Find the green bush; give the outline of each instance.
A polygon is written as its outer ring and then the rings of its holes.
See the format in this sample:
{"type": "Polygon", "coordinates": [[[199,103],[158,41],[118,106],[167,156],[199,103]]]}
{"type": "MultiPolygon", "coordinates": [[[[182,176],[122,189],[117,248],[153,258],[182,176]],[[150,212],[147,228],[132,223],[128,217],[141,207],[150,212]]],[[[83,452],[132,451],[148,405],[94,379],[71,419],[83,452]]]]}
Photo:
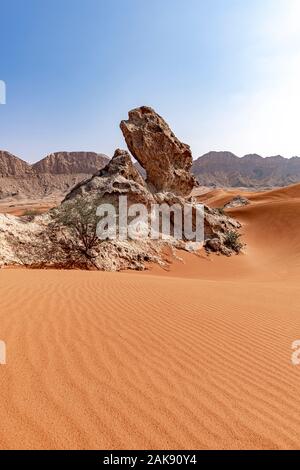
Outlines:
{"type": "Polygon", "coordinates": [[[98,255],[97,248],[100,242],[97,233],[97,224],[98,220],[96,214],[97,208],[99,204],[99,200],[89,201],[82,197],[79,197],[66,201],[57,208],[53,209],[50,214],[52,219],[52,223],[48,227],[51,232],[51,236],[53,244],[60,252],[63,259],[68,259],[69,266],[79,266],[84,267],[92,266],[98,269],[95,260],[98,255]]]}
{"type": "Polygon", "coordinates": [[[243,245],[240,241],[241,234],[234,230],[230,230],[226,235],[224,242],[225,246],[233,250],[237,253],[239,253],[241,250],[243,246],[243,245]]]}
{"type": "Polygon", "coordinates": [[[37,215],[40,215],[40,212],[38,210],[34,209],[28,209],[26,210],[22,213],[22,217],[25,217],[29,219],[29,220],[33,220],[37,215]]]}

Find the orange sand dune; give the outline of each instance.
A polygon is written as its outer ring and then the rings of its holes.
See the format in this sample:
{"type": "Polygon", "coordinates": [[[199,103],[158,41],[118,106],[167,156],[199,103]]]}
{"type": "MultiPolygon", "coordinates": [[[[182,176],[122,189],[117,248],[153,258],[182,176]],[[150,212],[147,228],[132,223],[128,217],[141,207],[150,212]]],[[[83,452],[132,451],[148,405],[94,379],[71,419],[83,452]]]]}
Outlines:
{"type": "Polygon", "coordinates": [[[247,244],[244,254],[230,258],[216,256],[177,254],[183,258],[166,271],[154,266],[148,273],[108,273],[73,271],[34,271],[15,269],[0,270],[0,338],[7,344],[7,365],[1,365],[0,444],[1,449],[65,449],[138,449],[295,449],[300,448],[300,368],[291,364],[291,343],[300,337],[300,243],[298,233],[300,222],[300,186],[249,196],[251,205],[229,211],[243,223],[243,237],[247,244]]]}
{"type": "Polygon", "coordinates": [[[245,194],[245,190],[227,189],[215,189],[209,190],[205,192],[201,191],[199,194],[197,188],[192,195],[198,196],[199,201],[203,202],[211,207],[216,208],[220,208],[224,206],[228,202],[238,194],[245,194]]]}
{"type": "Polygon", "coordinates": [[[276,200],[295,199],[300,199],[300,183],[282,188],[277,188],[272,190],[255,192],[238,188],[236,189],[213,189],[205,192],[202,187],[201,190],[196,189],[193,194],[199,197],[199,201],[203,202],[211,207],[217,207],[221,208],[233,198],[238,195],[241,195],[253,202],[271,202],[276,200]]]}

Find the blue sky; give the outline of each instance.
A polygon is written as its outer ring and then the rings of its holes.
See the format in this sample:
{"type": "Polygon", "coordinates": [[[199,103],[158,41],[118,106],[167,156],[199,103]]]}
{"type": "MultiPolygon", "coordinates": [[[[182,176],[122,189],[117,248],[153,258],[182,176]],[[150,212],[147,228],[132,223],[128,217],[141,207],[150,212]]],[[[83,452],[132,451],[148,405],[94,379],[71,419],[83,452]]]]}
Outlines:
{"type": "Polygon", "coordinates": [[[300,153],[298,118],[300,106],[300,0],[294,0],[142,0],[0,0],[1,29],[0,34],[0,79],[7,83],[7,105],[0,105],[0,148],[8,150],[28,161],[36,161],[51,152],[62,150],[90,150],[111,154],[116,147],[126,147],[119,129],[119,121],[126,117],[129,109],[145,104],[154,107],[169,123],[179,138],[190,144],[195,158],[210,150],[230,150],[240,155],[256,152],[266,156],[280,153],[289,157],[300,153]]]}

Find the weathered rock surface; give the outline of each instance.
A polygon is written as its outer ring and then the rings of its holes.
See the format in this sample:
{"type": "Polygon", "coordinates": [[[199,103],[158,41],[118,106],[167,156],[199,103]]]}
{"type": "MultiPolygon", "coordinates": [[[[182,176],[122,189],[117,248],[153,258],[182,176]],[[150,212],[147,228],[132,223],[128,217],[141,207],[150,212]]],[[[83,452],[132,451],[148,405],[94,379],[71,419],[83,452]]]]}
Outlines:
{"type": "Polygon", "coordinates": [[[208,239],[206,243],[206,248],[211,251],[214,252],[220,252],[222,248],[222,243],[220,239],[218,238],[211,238],[213,239],[208,239]]]}
{"type": "Polygon", "coordinates": [[[121,122],[120,126],[130,151],[147,173],[147,182],[157,192],[167,191],[182,195],[188,195],[197,183],[190,171],[192,164],[192,154],[189,146],[179,141],[162,117],[157,114],[152,108],[145,106],[129,111],[129,119],[121,122]]]}
{"type": "Polygon", "coordinates": [[[79,197],[86,197],[87,199],[99,199],[103,203],[108,203],[117,204],[119,196],[126,195],[128,199],[128,203],[142,203],[146,205],[154,201],[153,196],[148,189],[145,182],[134,165],[127,151],[123,150],[117,149],[113,157],[105,167],[90,178],[76,185],[65,198],[66,201],[79,197]]]}
{"type": "Polygon", "coordinates": [[[213,209],[205,205],[204,208],[205,212],[204,225],[204,235],[205,241],[204,246],[207,251],[219,252],[227,256],[230,256],[237,251],[228,247],[226,242],[228,234],[233,233],[238,233],[238,231],[241,227],[241,225],[237,220],[219,212],[217,209],[213,209]]]}
{"type": "Polygon", "coordinates": [[[230,201],[226,204],[224,205],[224,209],[226,209],[238,207],[239,207],[251,204],[250,203],[250,201],[246,198],[242,196],[238,195],[235,197],[230,201]]]}
{"type": "Polygon", "coordinates": [[[36,220],[30,222],[25,219],[21,219],[17,217],[8,215],[0,214],[0,267],[5,265],[26,264],[22,262],[23,257],[29,260],[30,265],[35,264],[37,257],[37,252],[34,247],[41,247],[41,241],[40,237],[44,230],[44,224],[46,220],[46,217],[36,218],[36,220]]]}

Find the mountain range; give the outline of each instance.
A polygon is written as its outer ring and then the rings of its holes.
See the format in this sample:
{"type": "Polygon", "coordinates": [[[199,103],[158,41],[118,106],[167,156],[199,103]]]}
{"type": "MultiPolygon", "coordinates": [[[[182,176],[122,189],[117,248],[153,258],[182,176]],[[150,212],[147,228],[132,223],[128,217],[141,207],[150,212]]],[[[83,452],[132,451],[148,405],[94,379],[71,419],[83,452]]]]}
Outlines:
{"type": "Polygon", "coordinates": [[[100,169],[106,165],[109,160],[107,156],[93,152],[61,152],[53,153],[38,162],[31,165],[8,152],[4,151],[0,151],[0,199],[10,198],[12,197],[17,199],[28,198],[41,198],[47,196],[54,196],[60,198],[79,182],[91,176],[100,169]]]}
{"type": "MultiPolygon", "coordinates": [[[[109,157],[101,153],[89,152],[59,152],[53,153],[33,164],[29,164],[16,156],[6,151],[0,151],[0,199],[21,199],[25,198],[36,199],[51,196],[60,199],[75,185],[81,181],[90,177],[108,163],[109,157]]],[[[241,158],[230,152],[210,152],[193,161],[192,171],[201,186],[216,187],[233,187],[262,188],[281,187],[300,182],[300,157],[295,157],[288,159],[281,156],[276,156],[264,158],[256,154],[250,154],[241,158]]],[[[144,170],[136,163],[138,169],[145,176],[144,170]]]]}
{"type": "Polygon", "coordinates": [[[210,152],[196,159],[193,164],[192,171],[196,177],[200,185],[218,187],[235,187],[262,188],[281,187],[296,183],[300,181],[300,157],[295,157],[288,159],[281,156],[275,156],[264,158],[256,154],[250,154],[241,158],[230,152],[210,152]]]}

